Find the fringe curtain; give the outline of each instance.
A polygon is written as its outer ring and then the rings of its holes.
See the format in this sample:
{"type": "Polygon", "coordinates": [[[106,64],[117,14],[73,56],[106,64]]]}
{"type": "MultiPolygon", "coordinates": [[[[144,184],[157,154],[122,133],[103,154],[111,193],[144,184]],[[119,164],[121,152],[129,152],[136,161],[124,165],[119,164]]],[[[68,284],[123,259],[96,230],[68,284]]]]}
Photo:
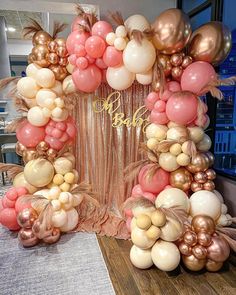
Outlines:
{"type": "MultiPolygon", "coordinates": [[[[106,84],[102,84],[95,94],[78,94],[72,113],[77,124],[78,130],[77,140],[75,146],[75,151],[77,166],[80,178],[79,182],[85,181],[91,184],[93,192],[96,192],[96,197],[100,205],[99,211],[95,220],[93,220],[94,224],[99,222],[99,218],[104,218],[104,211],[109,215],[116,216],[123,221],[120,209],[122,204],[131,194],[131,190],[135,183],[125,183],[124,178],[124,168],[132,162],[142,159],[139,150],[139,144],[145,140],[145,135],[142,130],[142,127],[128,127],[123,125],[116,128],[112,127],[112,118],[105,110],[99,113],[95,113],[93,109],[93,101],[100,97],[106,99],[114,90],[106,84]]],[[[124,113],[125,118],[132,117],[137,109],[144,105],[144,99],[149,92],[149,87],[143,86],[135,82],[128,90],[122,91],[120,101],[122,106],[115,112],[124,113]]],[[[142,118],[148,117],[148,112],[147,112],[142,118]]],[[[110,235],[106,231],[101,234],[110,235]]],[[[82,225],[83,230],[87,230],[82,225]]],[[[108,224],[110,218],[107,219],[108,224]]]]}

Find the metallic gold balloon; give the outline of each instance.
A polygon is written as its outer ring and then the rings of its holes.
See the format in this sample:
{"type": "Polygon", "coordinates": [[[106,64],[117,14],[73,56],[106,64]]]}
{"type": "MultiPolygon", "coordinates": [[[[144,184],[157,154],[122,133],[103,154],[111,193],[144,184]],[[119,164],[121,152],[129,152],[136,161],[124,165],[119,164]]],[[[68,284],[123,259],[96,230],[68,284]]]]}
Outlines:
{"type": "Polygon", "coordinates": [[[210,180],[214,180],[216,177],[216,173],[213,169],[209,169],[205,171],[206,175],[207,175],[207,179],[210,180]]]}
{"type": "Polygon", "coordinates": [[[170,173],[170,185],[172,186],[180,189],[186,191],[190,189],[192,181],[193,181],[192,174],[186,169],[182,167],[170,173]]]}
{"type": "Polygon", "coordinates": [[[184,68],[188,67],[192,62],[192,57],[188,56],[185,56],[183,59],[181,66],[184,68]]]}
{"type": "Polygon", "coordinates": [[[195,216],[194,216],[191,223],[192,225],[193,230],[197,233],[202,232],[209,233],[207,234],[212,235],[215,231],[215,224],[214,220],[210,217],[206,215],[197,215],[195,216]]]}
{"type": "Polygon", "coordinates": [[[50,52],[47,56],[47,59],[49,63],[54,64],[52,65],[58,64],[59,60],[59,56],[55,53],[54,52],[50,52]]]}
{"type": "Polygon", "coordinates": [[[56,50],[58,45],[56,41],[54,40],[51,41],[47,43],[49,44],[47,45],[50,52],[55,53],[56,53],[56,50]]]}
{"type": "Polygon", "coordinates": [[[199,271],[204,268],[206,263],[206,259],[198,259],[193,255],[189,256],[182,256],[182,259],[184,264],[189,270],[194,271],[199,271]]]}
{"type": "Polygon", "coordinates": [[[24,163],[27,163],[32,160],[37,158],[38,156],[38,154],[36,150],[32,149],[28,149],[22,152],[24,153],[22,155],[24,163]]]}
{"type": "Polygon", "coordinates": [[[170,61],[173,66],[176,67],[181,65],[183,60],[183,55],[180,53],[176,53],[174,54],[170,57],[170,61]]]}
{"type": "Polygon", "coordinates": [[[61,234],[59,229],[58,228],[54,228],[49,236],[48,236],[44,238],[43,239],[44,242],[48,244],[52,244],[57,242],[60,238],[60,236],[61,234]]]}
{"type": "Polygon", "coordinates": [[[66,40],[63,38],[57,38],[54,40],[58,46],[62,47],[66,47],[66,40]]]}
{"type": "Polygon", "coordinates": [[[180,250],[181,254],[188,256],[192,255],[192,248],[188,245],[183,242],[181,242],[178,247],[179,247],[179,252],[180,250]]]}
{"type": "Polygon", "coordinates": [[[192,157],[192,159],[191,163],[187,166],[186,165],[186,169],[192,173],[196,173],[198,172],[207,170],[209,166],[209,158],[203,153],[197,153],[196,155],[192,157]]]}
{"type": "Polygon", "coordinates": [[[32,208],[27,208],[23,210],[18,214],[17,219],[18,224],[23,228],[32,228],[32,226],[37,218],[38,218],[38,215],[36,211],[32,208]]]}
{"type": "Polygon", "coordinates": [[[39,153],[46,152],[49,148],[48,142],[47,144],[45,141],[41,141],[36,147],[36,149],[39,153]]]}
{"type": "Polygon", "coordinates": [[[68,74],[66,67],[65,67],[58,65],[51,65],[50,64],[49,69],[52,70],[55,76],[56,80],[61,81],[65,79],[68,74]]]}
{"type": "Polygon", "coordinates": [[[209,151],[204,154],[208,157],[209,161],[209,167],[211,167],[214,163],[214,159],[215,161],[214,155],[210,152],[209,151]]]}
{"type": "Polygon", "coordinates": [[[165,76],[169,76],[171,74],[172,66],[170,61],[170,57],[168,55],[162,54],[158,54],[157,57],[157,61],[160,66],[161,66],[164,71],[165,76]]]}
{"type": "Polygon", "coordinates": [[[57,155],[57,151],[51,148],[50,147],[47,151],[47,154],[48,158],[54,159],[57,155]]]}
{"type": "Polygon", "coordinates": [[[190,21],[188,17],[185,13],[178,9],[173,8],[164,11],[157,17],[155,21],[152,25],[153,31],[154,29],[155,34],[153,38],[153,42],[156,49],[165,54],[172,54],[181,51],[185,47],[189,40],[191,34],[191,30],[190,21]]]}
{"type": "Polygon", "coordinates": [[[49,51],[46,45],[36,45],[32,50],[32,55],[33,55],[35,59],[34,62],[40,66],[43,67],[48,67],[50,64],[47,59],[47,55],[49,54],[49,51]]]}
{"type": "Polygon", "coordinates": [[[207,249],[201,245],[196,245],[192,248],[192,252],[194,256],[198,259],[205,259],[207,255],[207,249]]]}
{"type": "Polygon", "coordinates": [[[217,65],[224,61],[231,49],[232,44],[231,37],[231,32],[223,23],[219,22],[210,22],[203,25],[193,32],[189,43],[188,54],[193,57],[194,61],[204,61],[214,64],[212,65],[217,65]]]}
{"type": "Polygon", "coordinates": [[[184,235],[183,237],[184,243],[185,243],[190,246],[193,246],[197,244],[197,237],[196,233],[191,231],[187,231],[184,235]]]}
{"type": "Polygon", "coordinates": [[[207,233],[202,231],[203,232],[199,232],[197,235],[198,244],[203,245],[201,246],[207,247],[211,244],[212,240],[212,239],[211,235],[207,233]]]}
{"type": "Polygon", "coordinates": [[[28,56],[28,62],[29,64],[34,62],[35,61],[35,57],[31,52],[28,56]]]}
{"type": "Polygon", "coordinates": [[[180,66],[175,66],[177,67],[173,67],[171,72],[172,78],[178,81],[180,81],[183,71],[182,67],[180,66]]]}
{"type": "Polygon", "coordinates": [[[59,65],[64,66],[66,66],[68,63],[68,58],[66,57],[60,57],[59,60],[59,65]]]}
{"type": "Polygon", "coordinates": [[[203,189],[203,185],[199,183],[195,182],[192,182],[191,185],[191,189],[194,193],[195,192],[199,191],[203,189]]]}
{"type": "Polygon", "coordinates": [[[37,32],[33,35],[32,42],[34,46],[37,45],[45,45],[52,40],[52,37],[47,32],[43,31],[39,31],[37,32]]]}
{"type": "Polygon", "coordinates": [[[16,153],[21,156],[22,156],[23,152],[28,149],[22,144],[18,141],[16,144],[16,153]]]}
{"type": "Polygon", "coordinates": [[[213,181],[211,180],[206,181],[203,185],[203,189],[205,190],[212,191],[215,189],[215,185],[213,181]]]}
{"type": "Polygon", "coordinates": [[[216,262],[212,260],[208,259],[206,263],[206,269],[211,272],[215,272],[221,269],[223,265],[223,262],[216,262]]]}
{"type": "Polygon", "coordinates": [[[207,181],[207,177],[206,173],[199,171],[201,172],[197,172],[194,176],[194,180],[198,183],[201,183],[202,184],[206,182],[207,181]]]}
{"type": "Polygon", "coordinates": [[[56,50],[56,52],[59,57],[64,57],[62,58],[67,57],[68,53],[66,47],[60,46],[58,46],[56,50]]]}
{"type": "Polygon", "coordinates": [[[211,245],[207,248],[207,253],[208,251],[207,257],[216,262],[224,262],[229,257],[230,253],[230,248],[228,243],[223,237],[219,236],[214,236],[216,237],[212,237],[212,241],[211,245]]]}
{"type": "Polygon", "coordinates": [[[35,235],[31,229],[26,229],[22,228],[19,232],[18,235],[18,239],[21,244],[25,247],[30,247],[34,246],[38,244],[39,240],[35,235]]]}

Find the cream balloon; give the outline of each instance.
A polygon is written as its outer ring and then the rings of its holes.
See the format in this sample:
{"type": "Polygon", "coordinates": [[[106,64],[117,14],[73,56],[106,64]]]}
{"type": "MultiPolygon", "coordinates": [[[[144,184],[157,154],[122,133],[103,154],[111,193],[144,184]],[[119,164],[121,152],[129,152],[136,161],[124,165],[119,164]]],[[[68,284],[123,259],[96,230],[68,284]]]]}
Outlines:
{"type": "Polygon", "coordinates": [[[34,79],[30,77],[24,77],[20,79],[17,84],[17,90],[19,93],[21,95],[26,98],[32,99],[33,98],[36,96],[37,92],[40,88],[36,83],[35,79],[34,79]]]}
{"type": "Polygon", "coordinates": [[[114,41],[114,45],[115,49],[119,50],[120,51],[124,50],[126,47],[126,40],[124,38],[120,37],[116,38],[114,41]]]}
{"type": "Polygon", "coordinates": [[[180,253],[177,246],[173,243],[160,240],[158,240],[152,248],[151,251],[151,255],[153,262],[156,266],[158,268],[163,271],[171,271],[173,270],[179,265],[180,261],[180,253]]]}
{"type": "Polygon", "coordinates": [[[53,109],[55,107],[54,100],[55,100],[57,96],[56,96],[55,92],[52,91],[48,89],[41,89],[37,92],[36,96],[36,100],[38,105],[42,107],[46,107],[50,109],[53,109]]]}
{"type": "Polygon", "coordinates": [[[222,214],[226,214],[228,212],[228,208],[225,204],[221,204],[221,212],[222,214]]]}
{"type": "Polygon", "coordinates": [[[123,52],[123,61],[126,68],[131,72],[136,74],[143,73],[149,71],[152,67],[155,61],[156,57],[156,52],[155,48],[151,42],[146,39],[143,39],[140,45],[136,40],[132,39],[133,40],[129,41],[123,52]]]}
{"type": "Polygon", "coordinates": [[[36,81],[38,85],[44,88],[50,88],[54,86],[55,82],[55,76],[53,72],[49,69],[47,68],[43,68],[39,70],[38,71],[36,75],[36,81]]]}
{"type": "Polygon", "coordinates": [[[131,229],[131,233],[137,225],[136,223],[136,219],[134,216],[131,221],[130,227],[131,229]]]}
{"type": "Polygon", "coordinates": [[[220,201],[216,195],[213,192],[205,190],[200,190],[200,191],[193,193],[190,198],[190,215],[193,217],[197,215],[207,215],[211,217],[215,220],[216,220],[220,217],[221,213],[221,205],[220,201]]]}
{"type": "Polygon", "coordinates": [[[68,118],[69,114],[69,112],[66,108],[62,108],[56,107],[56,108],[52,110],[51,117],[53,120],[57,122],[64,121],[68,118]]]}
{"type": "Polygon", "coordinates": [[[190,208],[190,205],[188,197],[186,193],[181,190],[177,188],[167,188],[169,189],[164,189],[158,196],[155,201],[155,205],[157,208],[162,207],[166,208],[177,207],[184,210],[188,213],[190,208]]]}
{"type": "Polygon", "coordinates": [[[63,95],[62,83],[60,81],[56,80],[54,86],[50,88],[50,90],[56,93],[57,97],[59,97],[63,95]]]}
{"type": "MultiPolygon", "coordinates": [[[[181,154],[182,150],[182,146],[178,143],[176,143],[172,145],[169,150],[171,154],[176,155],[174,156],[179,156],[177,155],[181,154]]],[[[178,161],[177,162],[179,165],[178,161]]]]}
{"type": "Polygon", "coordinates": [[[187,128],[189,132],[190,140],[194,141],[192,142],[198,143],[202,140],[204,136],[204,132],[203,128],[195,126],[196,127],[189,127],[187,128]]]}
{"type": "Polygon", "coordinates": [[[107,70],[106,74],[106,78],[108,83],[113,89],[118,90],[124,90],[130,87],[134,81],[135,77],[135,74],[130,72],[123,64],[122,66],[118,67],[109,67],[107,70]]]}
{"type": "Polygon", "coordinates": [[[27,118],[29,122],[30,123],[35,126],[39,126],[37,127],[43,126],[47,124],[49,120],[49,118],[45,116],[42,108],[37,106],[34,107],[30,109],[29,110],[27,114],[27,118]]]}
{"type": "Polygon", "coordinates": [[[34,98],[29,99],[27,98],[23,98],[23,99],[26,103],[29,109],[30,108],[31,108],[38,105],[36,99],[34,98]]]}
{"type": "Polygon", "coordinates": [[[151,123],[146,129],[146,136],[149,140],[151,138],[155,138],[159,141],[163,141],[162,140],[166,139],[166,137],[168,129],[165,125],[160,125],[153,123],[151,123]]]}
{"type": "Polygon", "coordinates": [[[167,216],[167,221],[164,226],[161,227],[161,233],[160,238],[165,241],[169,241],[170,242],[175,241],[179,239],[183,233],[183,228],[179,221],[173,218],[171,218],[167,216]]]}
{"type": "Polygon", "coordinates": [[[32,77],[30,78],[36,79],[36,76],[39,69],[40,69],[42,68],[38,65],[34,63],[29,64],[26,68],[26,73],[27,77],[32,77]]]}
{"type": "Polygon", "coordinates": [[[76,89],[74,83],[72,79],[72,75],[67,76],[63,81],[62,86],[62,87],[65,94],[70,94],[76,92],[76,89]]]}
{"type": "Polygon", "coordinates": [[[223,215],[219,215],[221,216],[217,219],[216,224],[224,227],[227,226],[228,226],[228,218],[225,214],[221,214],[223,215]]]}
{"type": "Polygon", "coordinates": [[[66,67],[67,71],[71,74],[73,73],[75,66],[69,63],[68,63],[66,67]]]}
{"type": "Polygon", "coordinates": [[[138,247],[142,249],[146,249],[150,248],[154,244],[156,240],[155,239],[151,239],[147,237],[146,232],[146,231],[141,229],[137,227],[136,227],[132,230],[131,235],[131,239],[134,244],[138,247]]]}
{"type": "Polygon", "coordinates": [[[79,220],[79,216],[77,210],[73,208],[71,209],[67,211],[66,210],[67,216],[67,220],[64,224],[64,225],[60,227],[60,230],[63,232],[67,232],[73,230],[77,225],[79,220]]]}
{"type": "Polygon", "coordinates": [[[71,161],[65,157],[60,157],[56,159],[54,163],[54,166],[56,173],[64,175],[67,173],[72,171],[73,169],[73,165],[71,161]]]}
{"type": "Polygon", "coordinates": [[[167,132],[167,139],[170,140],[180,140],[182,138],[186,138],[187,140],[189,136],[188,131],[186,127],[177,126],[175,127],[171,127],[167,132]]]}
{"type": "Polygon", "coordinates": [[[32,185],[28,182],[26,180],[24,176],[24,172],[22,172],[18,174],[14,177],[13,184],[13,186],[17,188],[20,187],[25,187],[28,191],[31,195],[32,194],[37,191],[38,188],[32,185]]]}
{"type": "Polygon", "coordinates": [[[75,156],[71,153],[69,152],[67,152],[63,154],[63,157],[67,158],[70,162],[71,161],[73,169],[75,166],[76,160],[75,156]]]}
{"type": "Polygon", "coordinates": [[[147,147],[152,150],[154,150],[158,147],[159,141],[155,138],[151,138],[149,139],[148,139],[147,143],[147,147]]]}
{"type": "Polygon", "coordinates": [[[180,167],[178,163],[177,162],[176,156],[172,154],[169,152],[165,153],[161,153],[159,157],[159,164],[161,168],[169,172],[170,172],[174,171],[180,167]]]}
{"type": "Polygon", "coordinates": [[[136,14],[137,15],[133,15],[127,18],[124,24],[129,34],[130,35],[133,30],[138,30],[142,32],[150,29],[150,25],[146,18],[142,15],[136,14]]]}
{"type": "Polygon", "coordinates": [[[127,35],[127,31],[125,27],[126,26],[120,25],[116,28],[115,33],[116,37],[118,37],[125,38],[127,35]]]}
{"type": "Polygon", "coordinates": [[[222,204],[224,204],[224,200],[222,195],[216,190],[213,190],[213,192],[217,197],[221,203],[222,204]]]}
{"type": "Polygon", "coordinates": [[[132,209],[132,212],[135,218],[136,216],[136,218],[141,214],[145,214],[149,216],[151,216],[151,213],[155,211],[155,209],[154,205],[153,205],[149,207],[137,206],[132,209]]]}
{"type": "Polygon", "coordinates": [[[138,268],[142,269],[146,269],[152,266],[153,264],[153,262],[151,256],[151,250],[149,249],[143,250],[145,249],[140,249],[140,248],[134,245],[133,245],[130,251],[130,259],[133,265],[138,268]]]}
{"type": "Polygon", "coordinates": [[[55,227],[61,228],[63,226],[67,223],[68,216],[66,211],[62,209],[61,210],[55,211],[52,216],[52,225],[55,227]]]}
{"type": "Polygon", "coordinates": [[[200,151],[205,152],[210,150],[212,143],[212,142],[210,138],[207,134],[204,134],[204,136],[202,140],[197,144],[197,149],[200,151]]]}
{"type": "Polygon", "coordinates": [[[136,79],[140,84],[144,85],[148,85],[152,83],[153,73],[152,74],[152,69],[150,69],[150,70],[144,73],[136,74],[136,79]]]}
{"type": "Polygon", "coordinates": [[[107,44],[112,46],[112,44],[113,46],[116,38],[116,34],[113,32],[111,32],[107,34],[106,39],[107,44]]]}
{"type": "Polygon", "coordinates": [[[171,122],[168,122],[167,126],[169,127],[167,128],[179,127],[183,127],[183,126],[174,122],[170,121],[171,122]]]}

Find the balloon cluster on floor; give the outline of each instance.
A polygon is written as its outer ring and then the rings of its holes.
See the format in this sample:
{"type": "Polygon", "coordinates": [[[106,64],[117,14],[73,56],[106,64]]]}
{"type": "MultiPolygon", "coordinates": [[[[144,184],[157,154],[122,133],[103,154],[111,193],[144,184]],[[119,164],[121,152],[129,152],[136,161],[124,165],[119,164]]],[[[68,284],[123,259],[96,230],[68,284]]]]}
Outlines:
{"type": "Polygon", "coordinates": [[[138,174],[138,184],[133,187],[132,196],[124,203],[124,209],[133,244],[130,253],[131,262],[137,267],[143,269],[154,265],[164,271],[174,270],[179,264],[181,259],[188,269],[198,271],[205,268],[210,271],[218,271],[229,256],[230,248],[236,250],[235,242],[232,238],[236,231],[228,227],[235,220],[227,212],[227,208],[220,193],[215,190],[214,180],[216,175],[213,169],[214,157],[210,151],[211,139],[205,132],[209,125],[207,106],[200,96],[209,92],[218,99],[223,97],[217,86],[235,83],[235,78],[220,80],[215,71],[213,65],[218,65],[226,58],[231,48],[231,33],[221,22],[210,22],[200,27],[192,33],[189,18],[179,9],[169,9],[160,14],[151,25],[143,15],[132,15],[125,21],[119,13],[111,14],[112,22],[116,24],[115,28],[108,22],[98,19],[92,14],[86,13],[78,6],[78,15],[74,20],[67,41],[56,36],[65,26],[56,23],[52,36],[34,21],[26,29],[25,35],[33,34],[33,47],[26,72],[27,76],[19,80],[17,85],[18,105],[23,106],[24,113],[16,132],[18,141],[16,151],[23,159],[25,166],[14,178],[13,186],[0,202],[0,223],[11,230],[19,230],[19,242],[26,247],[35,245],[41,241],[54,244],[60,237],[61,233],[73,230],[79,222],[78,206],[84,199],[78,188],[78,173],[75,169],[75,158],[70,148],[77,132],[74,120],[69,114],[71,104],[69,98],[77,91],[88,93],[93,92],[104,82],[116,90],[126,90],[136,81],[143,85],[150,85],[152,90],[143,101],[150,113],[150,123],[146,130],[147,140],[142,150],[148,155],[144,166],[136,167],[138,174]]]}

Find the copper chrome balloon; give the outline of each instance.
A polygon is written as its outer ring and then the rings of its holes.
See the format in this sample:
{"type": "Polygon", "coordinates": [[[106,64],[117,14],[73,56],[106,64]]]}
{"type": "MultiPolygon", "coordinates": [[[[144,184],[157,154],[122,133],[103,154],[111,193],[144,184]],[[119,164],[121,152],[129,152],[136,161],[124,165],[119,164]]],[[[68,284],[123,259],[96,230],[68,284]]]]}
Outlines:
{"type": "Polygon", "coordinates": [[[39,240],[35,235],[32,230],[33,229],[26,229],[22,228],[19,232],[18,235],[18,239],[21,244],[25,247],[30,247],[34,246],[38,244],[39,240]]]}
{"type": "Polygon", "coordinates": [[[58,228],[54,228],[49,236],[48,236],[44,238],[43,239],[44,242],[48,244],[52,244],[57,242],[60,238],[60,230],[58,228]]]}
{"type": "Polygon", "coordinates": [[[216,237],[212,237],[212,241],[211,245],[207,248],[207,253],[208,251],[207,257],[216,262],[224,262],[229,257],[230,253],[230,248],[228,243],[223,237],[219,236],[214,236],[216,237]]]}
{"type": "Polygon", "coordinates": [[[189,256],[182,256],[182,260],[184,264],[189,270],[194,271],[199,271],[204,268],[206,263],[206,259],[198,259],[193,255],[189,256]]]}
{"type": "Polygon", "coordinates": [[[191,223],[193,229],[196,233],[203,232],[207,233],[210,235],[212,235],[215,231],[215,224],[214,220],[210,217],[206,215],[196,215],[198,216],[194,216],[191,223]]]}
{"type": "Polygon", "coordinates": [[[32,228],[33,225],[35,221],[38,217],[38,215],[36,211],[32,208],[27,208],[23,210],[18,214],[17,219],[18,224],[23,228],[32,228]]]}
{"type": "Polygon", "coordinates": [[[206,263],[206,269],[211,272],[216,272],[222,268],[223,264],[223,262],[216,262],[212,260],[208,259],[206,263]]]}
{"type": "Polygon", "coordinates": [[[187,169],[183,168],[180,168],[176,170],[172,172],[171,171],[170,178],[170,182],[171,186],[178,188],[185,191],[189,190],[191,186],[191,184],[193,180],[192,175],[187,169]]]}

